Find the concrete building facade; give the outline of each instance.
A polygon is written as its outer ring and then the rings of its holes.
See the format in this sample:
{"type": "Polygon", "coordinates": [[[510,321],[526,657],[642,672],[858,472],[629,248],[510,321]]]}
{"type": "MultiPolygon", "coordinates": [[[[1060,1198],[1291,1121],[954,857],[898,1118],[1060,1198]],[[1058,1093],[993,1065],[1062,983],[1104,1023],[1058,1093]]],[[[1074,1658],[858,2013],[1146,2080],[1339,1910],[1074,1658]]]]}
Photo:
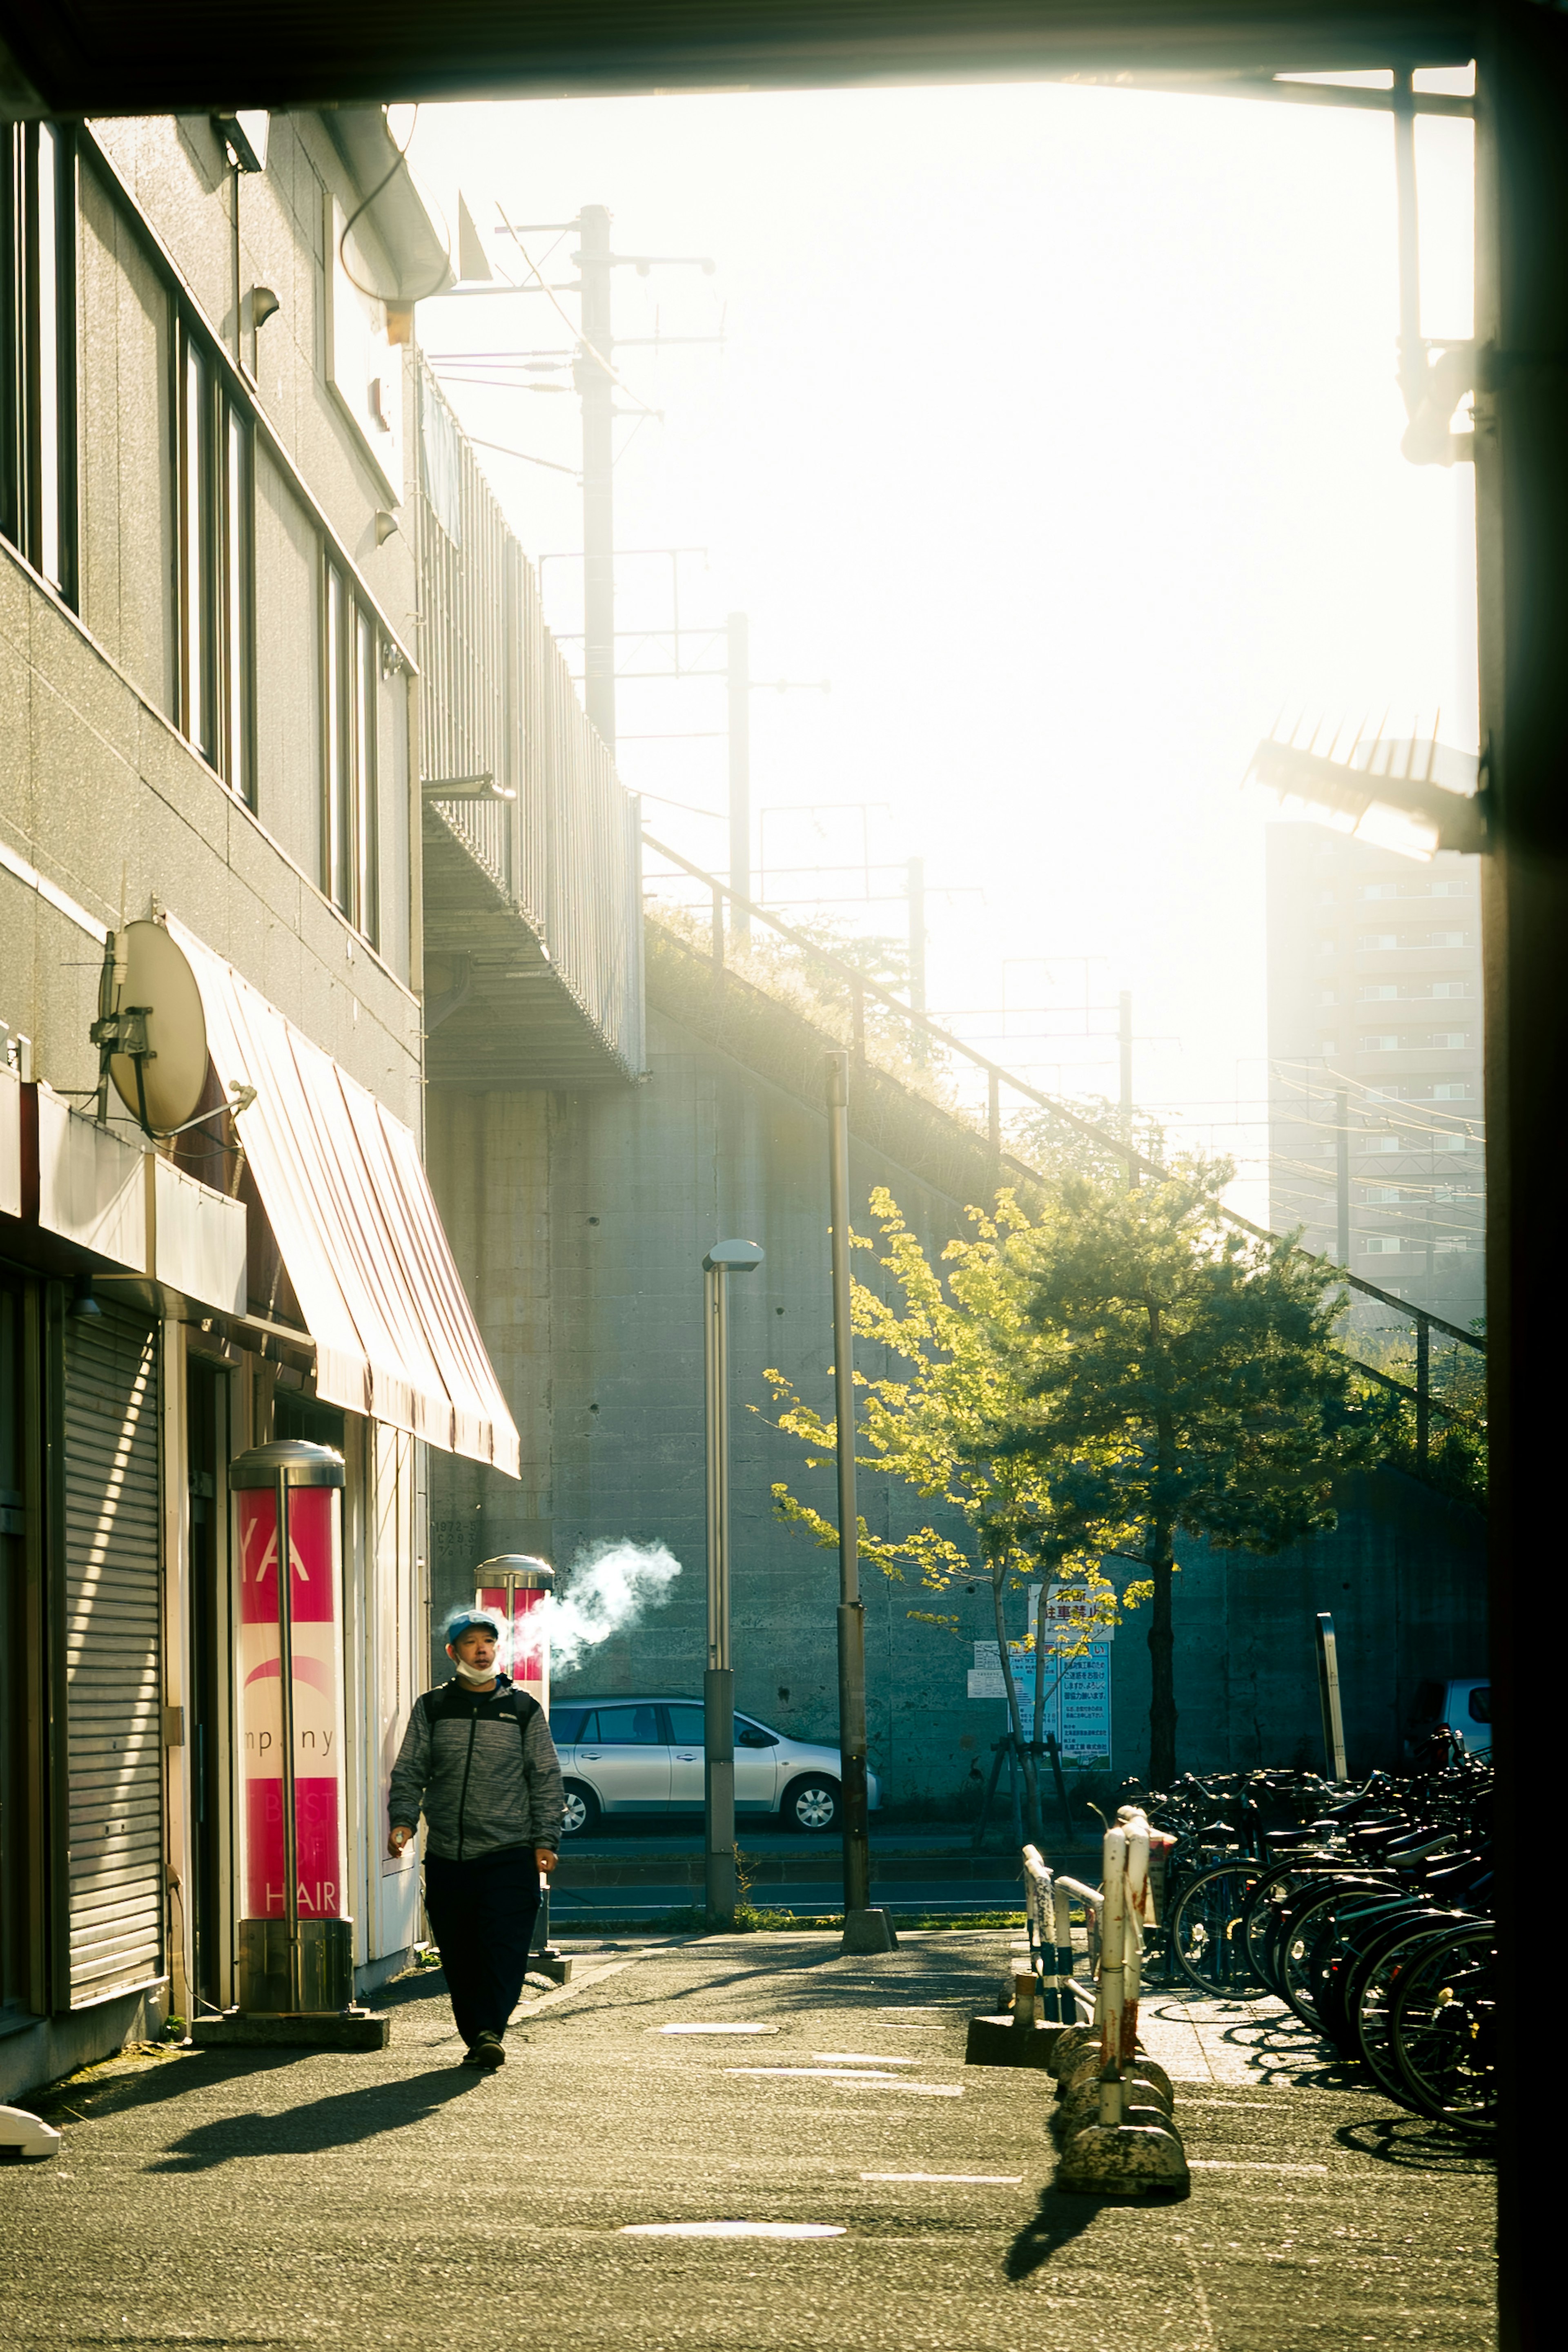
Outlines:
{"type": "Polygon", "coordinates": [[[384,1857],[384,1774],[424,1662],[425,1456],[456,1442],[507,1461],[512,1432],[475,1338],[460,1400],[454,1357],[471,1325],[421,1172],[423,1039],[415,551],[413,300],[446,266],[442,231],[402,185],[368,206],[397,155],[379,107],[315,116],[5,125],[0,306],[0,2097],[235,1996],[243,1777],[236,1622],[242,1597],[225,1470],[235,1453],[277,1436],[328,1441],[346,1457],[340,1609],[346,1749],[340,1767],[356,1982],[366,1990],[402,1963],[419,1930],[416,1864],[384,1857]],[[94,1016],[118,1006],[127,927],[141,922],[181,946],[204,1010],[209,1078],[197,1127],[175,1139],[99,1097],[94,1016]],[[392,1328],[443,1289],[455,1339],[402,1350],[392,1328]]]}

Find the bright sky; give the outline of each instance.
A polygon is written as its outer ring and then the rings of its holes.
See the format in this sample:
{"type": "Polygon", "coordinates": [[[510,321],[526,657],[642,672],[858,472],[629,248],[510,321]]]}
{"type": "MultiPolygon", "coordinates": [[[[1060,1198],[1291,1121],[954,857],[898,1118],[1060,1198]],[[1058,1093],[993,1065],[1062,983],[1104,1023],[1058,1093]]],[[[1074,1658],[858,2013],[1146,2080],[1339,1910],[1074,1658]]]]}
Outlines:
{"type": "MultiPolygon", "coordinates": [[[[1239,787],[1251,750],[1281,713],[1353,731],[1364,719],[1475,748],[1469,478],[1401,458],[1392,121],[1382,113],[1016,84],[978,89],[535,103],[424,111],[413,156],[437,187],[458,175],[481,222],[558,223],[603,203],[621,254],[713,256],[718,268],[615,272],[616,336],[727,336],[725,346],[621,350],[618,369],[664,422],[619,425],[618,545],[706,549],[682,565],[682,623],[749,613],[756,676],[831,680],[831,692],[753,698],[753,805],[835,804],[821,824],[767,818],[768,865],[855,860],[866,801],[873,859],[926,858],[933,1011],[1082,1002],[1086,966],[1094,1003],[1134,992],[1136,1092],[1192,1138],[1260,1155],[1265,1039],[1262,833],[1274,803],[1239,787]]],[[[724,727],[722,684],[623,684],[621,769],[628,785],[709,810],[724,806],[723,739],[650,743],[633,736],[724,727]]],[[[1470,330],[1470,125],[1430,117],[1417,124],[1426,334],[1461,337],[1470,330]]],[[[422,305],[420,336],[431,352],[568,350],[569,325],[538,296],[422,305]]],[[[576,398],[479,384],[452,394],[471,432],[575,469],[580,450],[576,398]]],[[[581,548],[580,498],[570,478],[486,452],[483,462],[530,555],[581,548]]],[[[1017,1012],[1005,1048],[988,1017],[956,1024],[1044,1086],[1114,1093],[1113,1046],[1057,1045],[1017,1012]]],[[[627,560],[619,573],[622,627],[669,624],[669,565],[627,560]]],[[[724,864],[723,824],[649,799],[647,820],[701,863],[724,864]]],[[[563,632],[580,626],[579,566],[547,564],[547,610],[563,632]]],[[[549,279],[570,279],[573,235],[524,240],[549,279]]],[[[898,932],[905,911],[896,901],[840,909],[858,929],[898,932]]],[[[1260,1159],[1238,1204],[1265,1209],[1260,1159]]],[[[660,666],[653,647],[622,649],[628,667],[660,666]]],[[[722,666],[722,639],[687,658],[722,666]]],[[[813,887],[858,889],[849,872],[813,887]]]]}

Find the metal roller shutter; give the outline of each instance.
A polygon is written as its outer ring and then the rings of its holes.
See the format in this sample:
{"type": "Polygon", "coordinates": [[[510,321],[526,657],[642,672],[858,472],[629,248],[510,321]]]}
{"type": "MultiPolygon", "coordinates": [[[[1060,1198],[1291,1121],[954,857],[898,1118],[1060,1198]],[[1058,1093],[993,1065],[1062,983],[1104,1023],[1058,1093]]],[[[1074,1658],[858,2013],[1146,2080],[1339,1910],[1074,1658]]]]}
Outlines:
{"type": "Polygon", "coordinates": [[[163,1964],[158,1381],[155,1325],[123,1307],[104,1301],[101,1318],[70,1318],[65,1327],[65,1517],[67,1718],[68,1766],[68,1916],[70,2004],[75,2009],[159,1977],[163,1964]]]}

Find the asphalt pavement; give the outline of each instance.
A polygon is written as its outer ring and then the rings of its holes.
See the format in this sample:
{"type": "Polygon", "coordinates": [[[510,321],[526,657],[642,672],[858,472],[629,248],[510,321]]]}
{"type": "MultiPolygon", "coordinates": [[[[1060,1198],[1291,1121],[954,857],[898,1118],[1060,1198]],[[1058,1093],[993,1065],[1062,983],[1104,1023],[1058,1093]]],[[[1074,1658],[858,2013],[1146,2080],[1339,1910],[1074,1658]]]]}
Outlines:
{"type": "Polygon", "coordinates": [[[824,1936],[756,1936],[582,1954],[572,1987],[531,1998],[509,2033],[509,2063],[489,2077],[462,2068],[438,1972],[390,1988],[392,2047],[374,2056],[299,2053],[166,2054],[110,2062],[39,2103],[67,2135],[57,2159],[0,2171],[0,2347],[293,2346],[659,2352],[1220,2352],[1418,2344],[1460,2352],[1491,2344],[1490,2167],[1471,2147],[1341,2081],[1322,2053],[1251,2011],[1162,2000],[1150,2021],[1177,2062],[1177,2116],[1194,2168],[1190,2200],[1155,2207],[1093,2202],[1052,2189],[1049,2075],[964,2066],[965,2021],[992,2005],[1012,1938],[975,1932],[909,1937],[891,1955],[845,1959],[824,1936]]]}

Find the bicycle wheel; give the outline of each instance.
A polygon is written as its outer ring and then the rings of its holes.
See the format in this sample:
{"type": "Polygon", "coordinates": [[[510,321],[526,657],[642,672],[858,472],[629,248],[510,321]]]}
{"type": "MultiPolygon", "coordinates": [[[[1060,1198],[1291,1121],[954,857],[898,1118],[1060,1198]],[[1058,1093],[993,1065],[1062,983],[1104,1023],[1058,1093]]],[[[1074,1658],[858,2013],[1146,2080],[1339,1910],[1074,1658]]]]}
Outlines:
{"type": "Polygon", "coordinates": [[[1197,1990],[1214,1998],[1246,1998],[1264,1988],[1249,1963],[1240,1930],[1245,1898],[1257,1875],[1257,1864],[1230,1862],[1201,1873],[1189,1881],[1173,1905],[1167,1923],[1167,1946],[1184,1977],[1197,1990]]]}
{"type": "Polygon", "coordinates": [[[1335,1866],[1320,1862],[1316,1870],[1276,1864],[1256,1875],[1245,1906],[1240,1932],[1250,1969],[1264,1989],[1283,1999],[1282,1986],[1278,1977],[1276,1958],[1288,1906],[1317,1879],[1328,1884],[1335,1874],[1335,1866]]]}
{"type": "Polygon", "coordinates": [[[1346,1924],[1370,1901],[1378,1900],[1378,1891],[1364,1881],[1339,1881],[1323,1889],[1308,1888],[1296,1896],[1283,1912],[1276,1971],[1285,2001],[1301,2020],[1316,2032],[1324,2030],[1320,2009],[1323,1976],[1328,1961],[1338,1947],[1346,1924]]]}
{"type": "Polygon", "coordinates": [[[1489,2129],[1495,2124],[1496,2073],[1494,2042],[1496,1930],[1492,1922],[1479,1921],[1458,1927],[1411,1960],[1395,1999],[1390,2026],[1394,2057],[1410,2102],[1429,2116],[1474,2129],[1489,2129]]]}
{"type": "Polygon", "coordinates": [[[1396,2062],[1391,2032],[1393,2007],[1410,1967],[1428,1948],[1449,1938],[1457,1923],[1452,1915],[1439,1919],[1427,1911],[1385,1923],[1378,1933],[1367,1936],[1364,1949],[1353,1955],[1345,1973],[1344,2000],[1355,2042],[1355,2052],[1380,2088],[1403,2105],[1410,2105],[1410,2093],[1396,2062]]]}

